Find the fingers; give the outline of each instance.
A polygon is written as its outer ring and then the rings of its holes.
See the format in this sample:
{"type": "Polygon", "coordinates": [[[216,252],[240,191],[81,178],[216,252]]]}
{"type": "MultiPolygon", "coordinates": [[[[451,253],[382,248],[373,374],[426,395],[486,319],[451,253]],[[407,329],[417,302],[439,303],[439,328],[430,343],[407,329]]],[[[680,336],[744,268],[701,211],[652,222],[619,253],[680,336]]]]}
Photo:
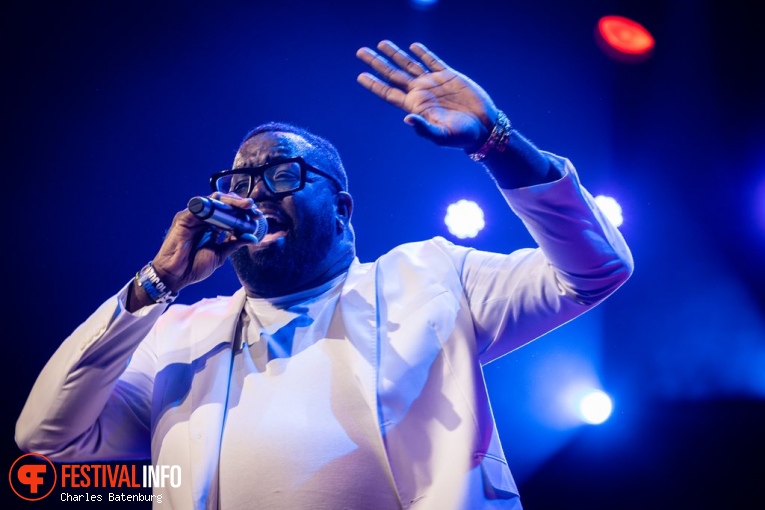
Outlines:
{"type": "Polygon", "coordinates": [[[410,75],[416,77],[428,72],[421,64],[410,57],[407,53],[403,51],[390,41],[384,40],[377,45],[377,48],[387,56],[401,69],[405,71],[410,75]]]}
{"type": "Polygon", "coordinates": [[[246,242],[246,243],[253,244],[259,242],[258,238],[253,234],[247,233],[239,235],[239,239],[246,242]]]}
{"type": "Polygon", "coordinates": [[[430,71],[437,72],[450,68],[445,63],[432,52],[426,48],[422,43],[413,43],[410,47],[410,49],[427,67],[430,71]]]}
{"type": "MultiPolygon", "coordinates": [[[[215,192],[207,196],[209,198],[233,208],[240,209],[256,216],[261,213],[256,209],[254,200],[250,198],[244,198],[232,193],[215,192]]],[[[199,218],[196,214],[192,213],[190,208],[192,201],[190,201],[188,206],[177,213],[173,221],[173,225],[180,225],[187,228],[195,230],[209,224],[199,218]]]]}
{"type": "Polygon", "coordinates": [[[377,49],[382,55],[366,46],[358,50],[356,54],[358,58],[370,66],[382,79],[391,84],[405,90],[413,79],[427,73],[428,69],[432,71],[443,70],[449,68],[441,60],[419,43],[415,43],[410,47],[418,55],[428,68],[427,69],[408,54],[390,41],[384,40],[377,44],[377,49]]]}
{"type": "Polygon", "coordinates": [[[223,231],[215,244],[208,245],[220,258],[221,262],[226,259],[235,251],[246,245],[256,244],[258,240],[253,234],[242,234],[236,235],[229,231],[223,231]]]}
{"type": "Polygon", "coordinates": [[[393,105],[400,108],[404,108],[404,102],[407,95],[401,90],[390,86],[374,76],[368,73],[363,73],[358,76],[357,80],[360,84],[379,97],[393,105]]]}
{"type": "MultiPolygon", "coordinates": [[[[225,193],[215,192],[209,196],[225,204],[247,212],[251,221],[259,221],[263,219],[263,214],[257,207],[253,198],[244,198],[233,193],[225,193]]],[[[255,235],[242,233],[238,234],[229,230],[223,230],[213,227],[212,230],[214,234],[206,241],[213,245],[222,246],[235,245],[235,249],[244,245],[259,242],[255,235]]]]}
{"type": "Polygon", "coordinates": [[[213,192],[210,196],[212,198],[220,201],[229,205],[256,213],[255,202],[252,198],[244,198],[234,193],[213,192]]]}
{"type": "Polygon", "coordinates": [[[371,49],[365,47],[358,50],[356,54],[358,58],[370,66],[387,82],[403,89],[407,88],[408,83],[412,79],[411,75],[392,65],[389,61],[371,49]]]}

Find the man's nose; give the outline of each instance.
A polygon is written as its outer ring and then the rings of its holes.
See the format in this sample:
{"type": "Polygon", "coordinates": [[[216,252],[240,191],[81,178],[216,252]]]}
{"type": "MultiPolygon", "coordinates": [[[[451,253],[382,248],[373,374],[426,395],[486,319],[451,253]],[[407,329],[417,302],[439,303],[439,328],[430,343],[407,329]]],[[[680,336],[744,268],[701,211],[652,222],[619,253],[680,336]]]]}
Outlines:
{"type": "Polygon", "coordinates": [[[249,198],[253,199],[256,203],[263,199],[272,198],[272,194],[265,182],[262,176],[253,176],[254,181],[249,198]]]}

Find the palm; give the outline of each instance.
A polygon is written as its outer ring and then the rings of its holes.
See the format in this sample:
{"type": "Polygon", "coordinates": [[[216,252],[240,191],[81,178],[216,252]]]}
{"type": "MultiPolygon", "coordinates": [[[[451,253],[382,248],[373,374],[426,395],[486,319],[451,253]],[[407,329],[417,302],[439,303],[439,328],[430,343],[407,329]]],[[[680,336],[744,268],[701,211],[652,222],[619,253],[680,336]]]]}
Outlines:
{"type": "Polygon", "coordinates": [[[422,116],[427,122],[438,129],[443,137],[439,140],[434,140],[444,145],[454,145],[463,146],[471,143],[480,135],[483,128],[480,113],[485,107],[481,98],[477,96],[466,78],[448,68],[447,70],[424,74],[411,80],[409,91],[405,94],[403,109],[413,114],[422,116]]]}

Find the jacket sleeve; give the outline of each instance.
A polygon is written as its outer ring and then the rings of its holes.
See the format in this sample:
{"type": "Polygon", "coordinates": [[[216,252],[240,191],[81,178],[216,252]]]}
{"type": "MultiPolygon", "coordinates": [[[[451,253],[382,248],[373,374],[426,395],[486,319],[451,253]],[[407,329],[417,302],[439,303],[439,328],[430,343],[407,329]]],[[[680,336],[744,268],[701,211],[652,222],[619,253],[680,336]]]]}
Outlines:
{"type": "Polygon", "coordinates": [[[501,190],[511,208],[521,219],[538,245],[536,249],[524,249],[503,255],[472,250],[465,255],[461,276],[474,324],[481,362],[487,363],[563,324],[598,304],[628,279],[633,269],[632,256],[621,234],[604,216],[589,193],[581,186],[573,165],[566,159],[544,153],[562,174],[561,178],[549,183],[509,190],[501,190]]]}
{"type": "Polygon", "coordinates": [[[127,286],[122,291],[108,300],[67,338],[44,367],[33,387],[16,425],[16,442],[21,450],[43,454],[56,461],[120,460],[148,458],[150,454],[150,424],[151,396],[155,361],[150,342],[142,343],[167,305],[152,305],[132,314],[124,309],[127,286]]]}

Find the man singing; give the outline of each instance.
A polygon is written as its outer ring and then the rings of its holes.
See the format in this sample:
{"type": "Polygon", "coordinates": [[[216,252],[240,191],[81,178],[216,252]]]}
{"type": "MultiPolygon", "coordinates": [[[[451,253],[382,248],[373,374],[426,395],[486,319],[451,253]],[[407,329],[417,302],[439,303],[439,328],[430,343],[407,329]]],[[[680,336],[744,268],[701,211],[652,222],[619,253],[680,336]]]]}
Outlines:
{"type": "Polygon", "coordinates": [[[445,64],[421,44],[412,44],[408,53],[385,40],[374,50],[362,47],[356,55],[375,72],[360,74],[358,83],[408,114],[404,119],[420,135],[442,146],[460,148],[477,163],[473,179],[485,179],[485,167],[509,205],[525,224],[538,246],[500,255],[457,246],[440,237],[395,247],[372,263],[356,259],[348,179],[338,152],[327,140],[292,124],[268,123],[254,129],[240,146],[231,169],[212,175],[212,198],[269,223],[263,240],[214,228],[185,209],[178,213],[156,255],[121,291],[108,300],[63,343],[39,376],[16,427],[19,447],[67,462],[150,458],[152,463],[182,466],[183,484],[164,489],[163,509],[443,509],[522,508],[499,440],[480,367],[595,307],[630,276],[633,259],[619,232],[605,220],[568,160],[538,150],[518,132],[481,87],[445,64]],[[189,306],[168,304],[186,287],[207,278],[229,258],[243,287],[232,296],[206,299],[189,306]]]}

